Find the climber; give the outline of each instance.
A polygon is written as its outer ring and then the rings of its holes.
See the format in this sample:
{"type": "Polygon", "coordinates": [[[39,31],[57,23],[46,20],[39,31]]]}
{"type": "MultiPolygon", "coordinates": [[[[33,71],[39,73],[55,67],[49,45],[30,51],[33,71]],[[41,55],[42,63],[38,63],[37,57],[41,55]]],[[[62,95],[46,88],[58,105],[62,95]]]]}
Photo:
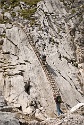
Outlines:
{"type": "Polygon", "coordinates": [[[61,114],[65,114],[61,111],[60,107],[62,102],[63,102],[60,95],[56,96],[55,94],[54,97],[54,101],[55,99],[57,109],[58,115],[59,116],[61,114]]]}

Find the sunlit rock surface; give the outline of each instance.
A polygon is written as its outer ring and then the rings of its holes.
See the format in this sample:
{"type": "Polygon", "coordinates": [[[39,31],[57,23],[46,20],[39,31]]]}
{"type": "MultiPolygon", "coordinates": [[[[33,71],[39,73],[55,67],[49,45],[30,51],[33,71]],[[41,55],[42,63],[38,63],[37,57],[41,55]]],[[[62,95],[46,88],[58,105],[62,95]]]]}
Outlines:
{"type": "MultiPolygon", "coordinates": [[[[79,103],[84,103],[84,46],[83,17],[84,19],[83,12],[83,8],[84,4],[82,0],[78,1],[78,0],[71,1],[63,0],[44,0],[37,3],[37,10],[33,16],[31,17],[35,19],[35,21],[32,25],[29,20],[21,17],[18,12],[21,6],[22,9],[31,7],[23,2],[19,2],[21,3],[15,7],[7,12],[4,13],[4,19],[2,12],[6,11],[2,7],[0,11],[0,69],[0,90],[4,96],[5,103],[10,106],[16,107],[22,112],[26,115],[36,117],[39,121],[47,119],[51,117],[57,117],[56,106],[53,97],[52,89],[48,80],[46,76],[46,72],[43,69],[41,64],[38,59],[33,47],[29,44],[33,42],[40,54],[45,53],[47,57],[46,59],[47,65],[48,70],[52,73],[52,77],[54,78],[59,89],[65,106],[63,110],[65,114],[71,108],[79,103]],[[30,84],[27,93],[25,89],[25,85],[30,80],[30,84]],[[12,17],[12,12],[16,13],[16,17],[12,17]],[[10,22],[5,22],[8,21],[10,22]]],[[[0,105],[5,106],[3,99],[0,99],[0,105]]],[[[8,4],[5,2],[4,6],[8,4]]],[[[0,98],[2,98],[1,96],[0,94],[0,98]]],[[[20,124],[17,122],[18,125],[20,124]]],[[[54,125],[54,123],[51,124],[54,125]]]]}

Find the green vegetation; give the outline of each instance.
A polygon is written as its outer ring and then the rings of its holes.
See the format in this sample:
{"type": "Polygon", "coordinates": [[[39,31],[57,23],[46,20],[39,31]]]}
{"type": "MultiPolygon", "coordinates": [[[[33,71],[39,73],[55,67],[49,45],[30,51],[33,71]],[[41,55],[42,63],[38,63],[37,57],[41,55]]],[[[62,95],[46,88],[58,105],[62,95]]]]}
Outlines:
{"type": "Polygon", "coordinates": [[[34,18],[31,18],[30,23],[31,26],[33,26],[36,22],[34,18]]]}
{"type": "Polygon", "coordinates": [[[35,7],[33,8],[22,10],[21,10],[20,14],[21,12],[21,16],[24,16],[22,17],[30,20],[32,15],[36,12],[37,9],[35,7]]]}
{"type": "Polygon", "coordinates": [[[37,5],[38,2],[40,2],[40,0],[22,0],[22,1],[31,6],[33,5],[37,5]]]}
{"type": "MultiPolygon", "coordinates": [[[[23,17],[25,19],[31,20],[30,21],[30,25],[34,25],[35,23],[35,19],[31,16],[34,15],[37,9],[37,7],[36,7],[38,2],[40,2],[40,0],[1,0],[0,5],[1,8],[4,8],[4,12],[9,12],[10,11],[12,17],[14,18],[16,15],[16,14],[17,13],[13,12],[12,11],[15,6],[20,6],[20,1],[24,2],[25,4],[29,5],[29,7],[25,9],[26,8],[23,9],[21,8],[18,13],[19,13],[19,15],[23,17]]],[[[7,20],[4,20],[4,24],[6,21],[9,22],[7,20]]]]}
{"type": "Polygon", "coordinates": [[[16,15],[15,11],[14,13],[13,11],[11,14],[12,17],[15,17],[16,15]]]}
{"type": "Polygon", "coordinates": [[[71,11],[71,14],[75,14],[76,12],[75,8],[74,10],[73,8],[71,11]]]}
{"type": "Polygon", "coordinates": [[[1,34],[0,36],[1,38],[5,38],[5,34],[1,34]]]}
{"type": "Polygon", "coordinates": [[[20,0],[7,0],[11,3],[15,3],[19,1],[20,0]]]}
{"type": "Polygon", "coordinates": [[[7,3],[13,7],[14,7],[19,4],[20,1],[24,2],[29,5],[32,6],[37,5],[37,3],[41,0],[1,0],[1,4],[3,7],[4,3],[7,3]]]}
{"type": "Polygon", "coordinates": [[[37,3],[41,0],[21,0],[24,2],[29,5],[30,5],[30,8],[29,9],[25,9],[20,11],[20,14],[22,17],[27,19],[30,20],[30,25],[36,24],[35,23],[35,19],[31,17],[33,16],[31,15],[34,15],[37,9],[36,7],[37,3]]]}

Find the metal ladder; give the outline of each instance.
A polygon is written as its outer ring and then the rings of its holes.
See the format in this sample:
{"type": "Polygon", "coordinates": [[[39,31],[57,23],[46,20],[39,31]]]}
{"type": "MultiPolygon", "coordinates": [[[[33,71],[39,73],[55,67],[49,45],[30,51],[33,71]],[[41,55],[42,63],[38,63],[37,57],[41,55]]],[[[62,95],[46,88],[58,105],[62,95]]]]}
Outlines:
{"type": "Polygon", "coordinates": [[[32,38],[28,32],[26,31],[24,26],[18,23],[13,23],[18,26],[23,30],[27,37],[27,39],[30,41],[28,41],[31,46],[33,49],[41,65],[43,69],[50,84],[52,89],[53,94],[54,95],[52,96],[57,95],[55,96],[60,95],[60,91],[58,87],[57,88],[57,84],[55,80],[52,76],[52,75],[49,71],[47,67],[47,61],[46,64],[43,63],[40,57],[40,53],[39,52],[35,46],[35,45],[32,38]]]}

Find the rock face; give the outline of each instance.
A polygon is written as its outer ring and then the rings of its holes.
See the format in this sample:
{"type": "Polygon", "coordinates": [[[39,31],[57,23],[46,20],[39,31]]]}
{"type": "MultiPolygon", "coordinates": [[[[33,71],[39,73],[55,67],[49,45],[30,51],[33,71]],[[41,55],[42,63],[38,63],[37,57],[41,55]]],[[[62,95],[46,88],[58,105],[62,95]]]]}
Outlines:
{"type": "Polygon", "coordinates": [[[75,115],[67,115],[69,116],[61,119],[62,120],[52,119],[48,119],[45,123],[45,125],[67,125],[65,124],[71,125],[75,125],[75,124],[79,125],[83,125],[84,123],[83,116],[75,115]]]}
{"type": "Polygon", "coordinates": [[[18,120],[15,118],[14,117],[12,113],[6,113],[0,112],[0,124],[3,125],[20,125],[18,120]]]}
{"type": "MultiPolygon", "coordinates": [[[[23,14],[19,14],[18,9],[20,12],[20,5],[24,11],[24,8],[29,9],[31,6],[25,4],[22,0],[17,6],[11,9],[7,10],[4,14],[4,23],[0,25],[0,91],[3,91],[4,97],[8,105],[20,108],[23,113],[30,116],[34,115],[38,117],[42,117],[44,120],[49,117],[54,117],[56,110],[55,103],[53,97],[52,87],[50,83],[49,78],[53,78],[56,85],[60,91],[60,93],[64,102],[64,112],[76,105],[78,102],[84,103],[84,46],[83,17],[84,19],[83,12],[83,1],[81,0],[67,1],[69,0],[46,0],[38,2],[37,7],[35,14],[31,16],[31,20],[27,19],[24,19],[23,14]],[[46,59],[47,71],[45,69],[40,61],[40,54],[42,54],[45,53],[47,57],[46,59]],[[28,84],[27,91],[25,89],[25,84],[28,84]],[[13,15],[16,14],[16,16],[13,15]]],[[[9,5],[6,0],[2,8],[1,13],[4,12],[5,5],[9,5]]],[[[72,124],[71,122],[70,120],[70,124],[72,124]]],[[[20,124],[17,122],[18,125],[20,124]]],[[[10,4],[9,0],[8,1],[10,4]]]]}

